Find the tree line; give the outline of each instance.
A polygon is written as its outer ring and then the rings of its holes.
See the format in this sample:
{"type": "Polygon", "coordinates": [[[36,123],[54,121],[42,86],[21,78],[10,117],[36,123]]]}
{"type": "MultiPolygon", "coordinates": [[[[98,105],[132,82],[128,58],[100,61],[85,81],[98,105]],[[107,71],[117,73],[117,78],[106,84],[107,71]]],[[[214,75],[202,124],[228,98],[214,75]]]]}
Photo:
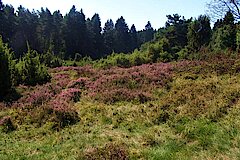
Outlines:
{"type": "Polygon", "coordinates": [[[112,66],[129,67],[146,63],[165,62],[173,61],[181,59],[194,59],[195,55],[200,56],[204,54],[235,53],[240,52],[240,25],[239,18],[230,10],[225,13],[224,17],[216,20],[212,28],[209,16],[201,15],[196,19],[191,18],[187,19],[183,16],[177,14],[167,15],[167,21],[164,27],[159,28],[156,32],[152,27],[149,21],[143,30],[138,32],[133,24],[130,29],[122,16],[114,24],[111,19],[106,22],[102,29],[99,15],[95,14],[91,19],[86,19],[83,10],[79,11],[73,6],[68,14],[62,16],[60,11],[56,11],[52,14],[47,8],[37,12],[28,10],[20,6],[16,12],[12,6],[0,4],[0,36],[0,65],[0,100],[4,99],[8,94],[12,95],[13,88],[19,84],[30,85],[42,84],[50,81],[51,77],[47,71],[47,67],[57,67],[63,65],[61,58],[78,60],[85,59],[81,57],[91,57],[98,60],[94,61],[88,60],[93,64],[99,67],[108,67],[112,66]]]}
{"type": "Polygon", "coordinates": [[[137,31],[134,24],[129,28],[124,18],[120,17],[115,24],[110,18],[105,24],[103,28],[101,28],[101,20],[99,14],[94,14],[92,18],[86,18],[82,10],[78,11],[74,5],[64,17],[58,10],[52,13],[47,9],[41,8],[41,11],[30,11],[22,6],[19,6],[16,11],[11,5],[5,5],[0,1],[0,34],[2,37],[4,42],[9,44],[9,45],[14,51],[16,56],[18,57],[22,56],[22,54],[27,52],[27,45],[29,45],[31,49],[33,49],[40,53],[46,53],[49,51],[55,55],[65,59],[74,58],[76,54],[81,57],[89,56],[94,59],[100,58],[108,55],[113,52],[120,53],[127,53],[132,51],[137,48],[142,44],[153,39],[155,31],[149,21],[144,30],[137,31]]]}

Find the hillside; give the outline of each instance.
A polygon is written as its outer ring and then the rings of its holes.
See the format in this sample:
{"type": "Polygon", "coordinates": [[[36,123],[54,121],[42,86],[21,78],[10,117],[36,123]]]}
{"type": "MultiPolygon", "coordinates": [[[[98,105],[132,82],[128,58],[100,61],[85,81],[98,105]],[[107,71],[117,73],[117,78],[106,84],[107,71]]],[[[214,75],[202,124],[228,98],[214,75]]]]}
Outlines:
{"type": "Polygon", "coordinates": [[[156,63],[126,68],[112,67],[108,69],[96,69],[90,66],[80,67],[61,67],[48,70],[52,77],[51,82],[33,87],[19,85],[16,90],[22,97],[10,104],[1,103],[0,119],[0,159],[240,159],[240,120],[239,115],[240,99],[240,63],[237,57],[231,58],[220,57],[205,61],[183,61],[167,63],[156,63]]]}

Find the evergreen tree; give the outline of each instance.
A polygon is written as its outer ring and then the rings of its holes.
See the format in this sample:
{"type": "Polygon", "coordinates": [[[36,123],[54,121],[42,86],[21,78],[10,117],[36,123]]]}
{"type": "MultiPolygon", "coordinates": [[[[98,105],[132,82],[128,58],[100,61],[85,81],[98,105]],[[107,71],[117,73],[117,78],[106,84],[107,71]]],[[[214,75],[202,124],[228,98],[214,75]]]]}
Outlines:
{"type": "Polygon", "coordinates": [[[84,15],[82,9],[80,12],[76,11],[76,10],[75,6],[73,6],[68,14],[64,17],[65,21],[65,25],[64,29],[66,49],[66,57],[69,58],[69,57],[73,58],[75,57],[75,53],[79,53],[84,56],[86,56],[87,48],[87,44],[86,39],[87,35],[85,15],[84,15]]]}
{"type": "Polygon", "coordinates": [[[203,46],[207,46],[209,44],[211,36],[211,31],[210,20],[207,16],[203,15],[202,14],[199,18],[191,23],[188,30],[188,45],[192,50],[197,51],[203,46]]]}
{"type": "Polygon", "coordinates": [[[223,20],[222,21],[221,19],[222,23],[219,27],[215,29],[212,37],[211,46],[213,50],[221,50],[229,48],[229,49],[236,50],[237,46],[236,38],[237,34],[236,26],[234,23],[234,17],[232,13],[231,12],[227,12],[223,20]]]}
{"type": "Polygon", "coordinates": [[[38,16],[35,12],[32,12],[32,13],[28,10],[21,6],[20,6],[17,11],[17,22],[16,33],[14,36],[13,42],[12,43],[12,47],[15,52],[16,56],[19,57],[25,52],[27,51],[27,43],[34,49],[38,49],[39,45],[38,44],[37,38],[37,34],[38,16]]]}
{"type": "Polygon", "coordinates": [[[214,24],[213,31],[216,31],[217,29],[222,27],[223,25],[223,20],[222,19],[218,19],[214,24]]]}
{"type": "Polygon", "coordinates": [[[87,45],[91,44],[91,46],[87,48],[91,49],[90,50],[90,56],[93,58],[100,58],[103,51],[103,40],[101,32],[102,32],[101,23],[100,18],[98,14],[94,14],[94,16],[89,20],[87,24],[88,32],[89,44],[87,45]]]}
{"type": "Polygon", "coordinates": [[[2,0],[0,0],[0,11],[2,11],[4,6],[3,5],[2,0]]]}
{"type": "Polygon", "coordinates": [[[151,21],[148,21],[145,27],[145,42],[147,42],[153,40],[154,36],[154,30],[150,22],[151,21]]]}
{"type": "Polygon", "coordinates": [[[8,93],[12,86],[12,81],[11,76],[12,78],[11,72],[10,63],[10,51],[7,47],[3,42],[1,36],[0,39],[0,100],[2,100],[4,96],[8,93]]]}
{"type": "Polygon", "coordinates": [[[65,49],[65,45],[63,37],[63,17],[59,10],[53,13],[53,25],[52,42],[53,48],[52,53],[53,51],[54,55],[62,56],[62,54],[65,49]]]}
{"type": "Polygon", "coordinates": [[[136,28],[134,24],[133,24],[130,29],[131,43],[131,50],[133,50],[137,48],[138,48],[138,41],[136,28]]]}
{"type": "Polygon", "coordinates": [[[187,45],[188,41],[187,36],[189,24],[190,24],[192,20],[191,18],[187,20],[183,17],[177,14],[172,15],[167,15],[168,21],[167,19],[166,25],[166,29],[164,32],[165,38],[167,38],[170,44],[171,50],[172,53],[176,53],[178,52],[187,45]]]}
{"type": "Polygon", "coordinates": [[[126,25],[125,19],[121,16],[116,22],[115,27],[114,44],[114,51],[118,53],[122,52],[125,53],[129,52],[130,50],[129,39],[130,41],[129,30],[127,23],[126,25]]]}
{"type": "Polygon", "coordinates": [[[37,28],[39,44],[39,52],[42,53],[46,53],[48,50],[52,42],[53,38],[53,31],[54,33],[53,26],[53,17],[50,11],[46,8],[46,10],[45,11],[42,7],[41,10],[41,12],[39,12],[39,23],[37,28]]]}
{"type": "Polygon", "coordinates": [[[107,20],[103,29],[103,35],[104,49],[104,53],[108,55],[108,54],[112,53],[113,49],[114,35],[114,30],[115,30],[113,21],[110,19],[111,20],[107,20]]]}
{"type": "Polygon", "coordinates": [[[4,42],[6,42],[10,43],[10,46],[12,41],[12,40],[16,31],[16,18],[15,11],[13,7],[14,6],[6,5],[4,6],[3,7],[2,15],[1,18],[2,16],[2,21],[0,31],[0,35],[2,35],[2,38],[4,42]]]}

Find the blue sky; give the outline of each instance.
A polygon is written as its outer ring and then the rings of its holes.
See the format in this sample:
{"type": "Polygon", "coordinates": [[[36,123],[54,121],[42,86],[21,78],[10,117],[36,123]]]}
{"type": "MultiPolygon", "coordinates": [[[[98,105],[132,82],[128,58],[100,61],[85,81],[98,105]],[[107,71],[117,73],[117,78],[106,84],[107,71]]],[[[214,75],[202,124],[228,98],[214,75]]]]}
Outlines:
{"type": "Polygon", "coordinates": [[[12,4],[16,8],[20,5],[31,10],[33,9],[38,10],[42,7],[46,7],[52,12],[59,9],[64,16],[70,9],[72,5],[76,6],[77,10],[83,9],[84,14],[88,17],[92,17],[94,13],[98,13],[101,17],[102,25],[110,18],[115,22],[120,16],[123,16],[130,27],[134,23],[138,31],[139,30],[143,29],[149,20],[153,27],[157,29],[164,26],[166,21],[166,15],[171,14],[177,13],[188,18],[193,17],[197,17],[201,14],[206,14],[206,4],[210,0],[147,0],[87,0],[1,0],[5,4],[12,4]]]}

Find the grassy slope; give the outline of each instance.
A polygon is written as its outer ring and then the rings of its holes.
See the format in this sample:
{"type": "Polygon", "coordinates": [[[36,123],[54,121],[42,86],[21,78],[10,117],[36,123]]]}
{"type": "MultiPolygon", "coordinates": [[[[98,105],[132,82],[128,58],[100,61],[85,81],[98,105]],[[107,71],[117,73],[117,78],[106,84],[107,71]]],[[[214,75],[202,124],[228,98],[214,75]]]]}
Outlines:
{"type": "MultiPolygon", "coordinates": [[[[172,73],[173,77],[169,81],[166,86],[157,87],[152,90],[152,95],[153,99],[143,103],[132,101],[122,101],[107,103],[105,101],[93,100],[87,96],[82,96],[81,101],[74,104],[81,120],[75,124],[57,131],[52,130],[52,122],[47,122],[39,127],[33,124],[25,122],[19,125],[17,114],[19,109],[14,108],[4,109],[0,112],[0,118],[4,115],[10,115],[17,126],[17,130],[9,133],[0,132],[0,159],[104,159],[102,158],[111,159],[177,159],[240,159],[240,122],[239,111],[240,105],[240,74],[238,74],[238,61],[232,60],[227,61],[203,62],[199,62],[193,65],[186,63],[181,64],[184,67],[176,67],[172,73]]],[[[74,80],[80,77],[73,71],[66,71],[74,80]]]]}

